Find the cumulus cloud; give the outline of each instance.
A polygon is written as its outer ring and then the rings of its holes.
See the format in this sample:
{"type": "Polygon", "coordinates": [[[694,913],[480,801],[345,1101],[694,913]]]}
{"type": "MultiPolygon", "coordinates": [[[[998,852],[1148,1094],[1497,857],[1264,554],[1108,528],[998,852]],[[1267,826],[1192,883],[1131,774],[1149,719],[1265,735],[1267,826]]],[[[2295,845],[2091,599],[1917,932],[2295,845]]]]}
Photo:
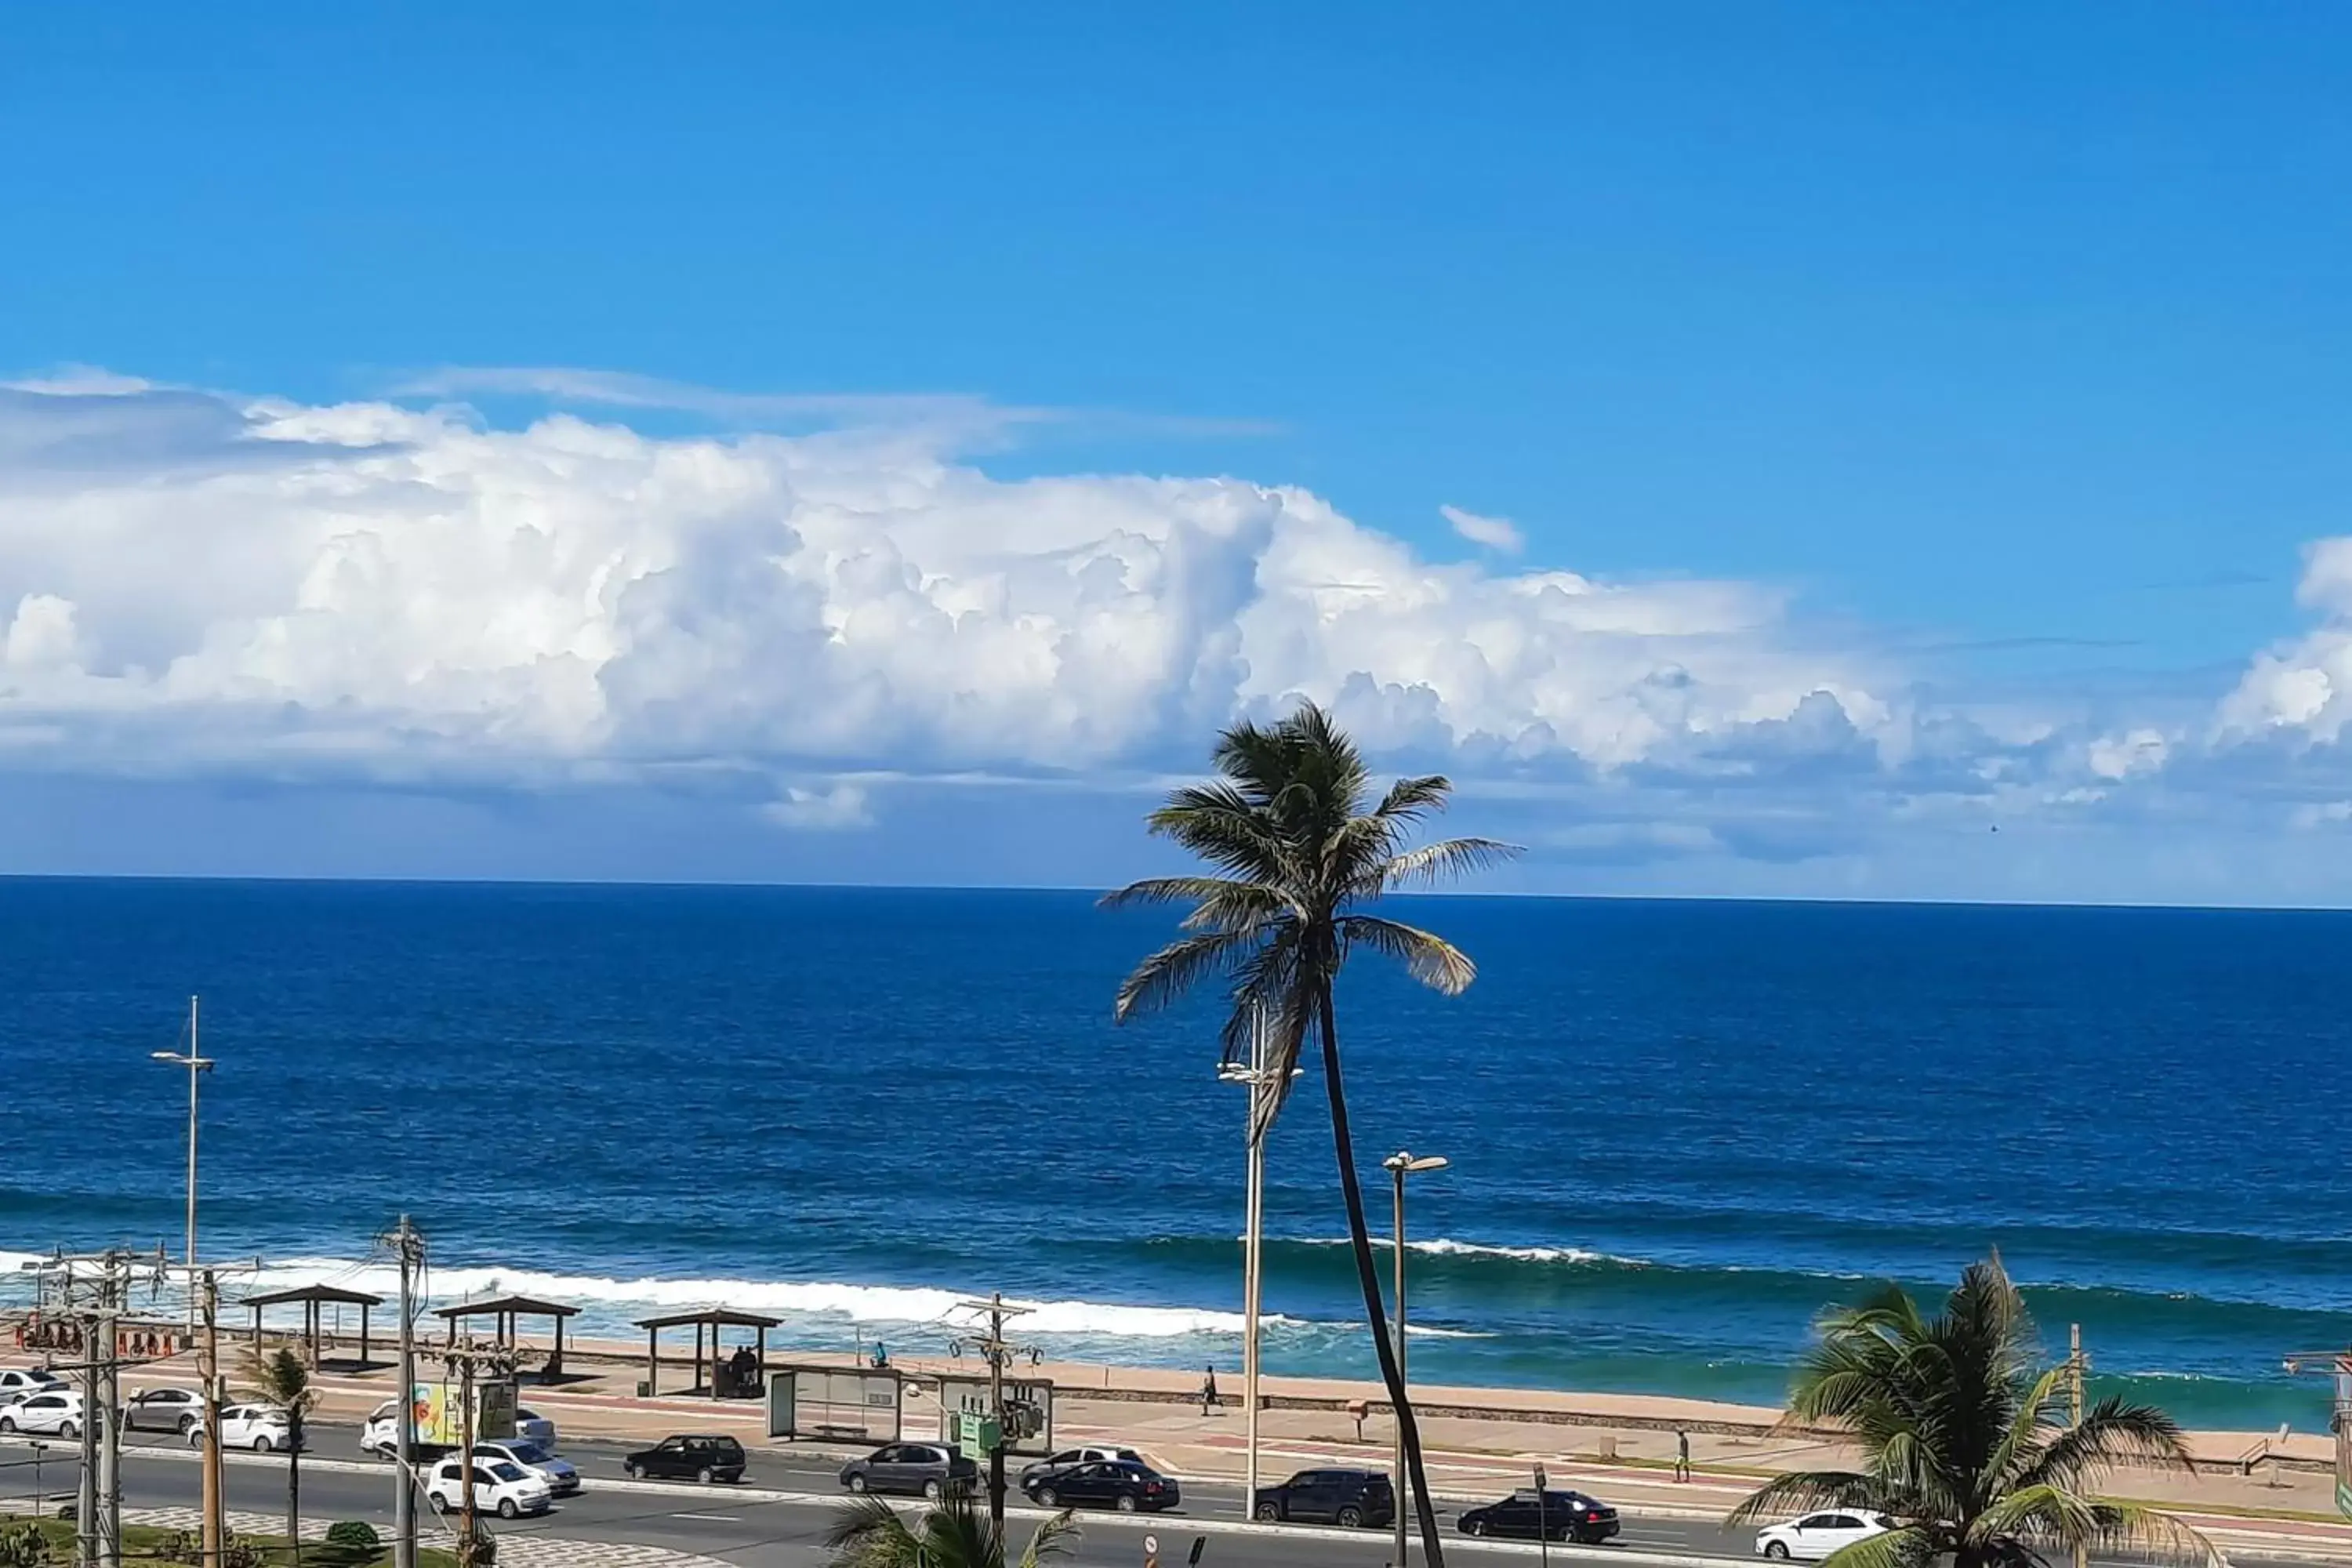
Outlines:
{"type": "MultiPolygon", "coordinates": [[[[258,765],[473,776],[604,776],[721,765],[799,776],[877,768],[1055,774],[1194,764],[1205,731],[1238,711],[1275,711],[1304,695],[1335,705],[1377,751],[1561,773],[1690,762],[1725,751],[1906,746],[1915,723],[1890,694],[1899,677],[1800,634],[1782,594],[1743,582],[1606,583],[1560,570],[1505,574],[1427,561],[1304,489],[1226,479],[1077,475],[1002,481],[956,459],[936,437],[895,429],[668,438],[559,414],[503,430],[460,408],[243,399],[103,382],[10,389],[0,410],[0,602],[11,605],[0,717],[38,725],[41,754],[71,765],[258,765]]],[[[864,814],[869,803],[838,794],[780,796],[772,818],[800,826],[864,814]]]]}
{"type": "Polygon", "coordinates": [[[2221,706],[2219,727],[2225,741],[2282,735],[2298,742],[2331,744],[2338,740],[2352,711],[2352,538],[2339,537],[2318,541],[2308,549],[2297,592],[2298,602],[2320,613],[2321,624],[2302,637],[2287,641],[2258,656],[2221,706]]]}
{"type": "Polygon", "coordinates": [[[1524,537],[1516,525],[1507,519],[1479,514],[1446,504],[1439,507],[1440,513],[1458,536],[1469,542],[1508,554],[1518,554],[1524,548],[1524,537]]]}
{"type": "Polygon", "coordinates": [[[781,796],[760,808],[762,816],[776,826],[801,831],[835,831],[869,826],[875,820],[866,791],[860,785],[845,783],[818,790],[789,785],[781,796]]]}

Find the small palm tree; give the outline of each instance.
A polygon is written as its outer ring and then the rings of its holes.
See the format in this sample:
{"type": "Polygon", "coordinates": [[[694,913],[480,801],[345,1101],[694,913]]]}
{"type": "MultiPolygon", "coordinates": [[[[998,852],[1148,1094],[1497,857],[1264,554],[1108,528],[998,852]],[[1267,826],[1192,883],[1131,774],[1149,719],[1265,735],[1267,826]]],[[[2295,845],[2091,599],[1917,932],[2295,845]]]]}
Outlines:
{"type": "Polygon", "coordinates": [[[248,1360],[247,1375],[261,1400],[286,1412],[289,1434],[287,1533],[293,1564],[301,1562],[299,1492],[299,1456],[303,1447],[306,1416],[319,1403],[310,1368],[294,1351],[283,1347],[266,1354],[257,1352],[248,1360]]]}
{"type": "MultiPolygon", "coordinates": [[[[1001,1531],[969,1493],[959,1492],[927,1507],[912,1523],[887,1501],[869,1496],[854,1500],[842,1507],[825,1538],[836,1568],[1008,1568],[1005,1542],[1001,1531]]],[[[1046,1559],[1062,1553],[1076,1542],[1079,1531],[1071,1513],[1066,1510],[1040,1524],[1017,1563],[1017,1568],[1035,1568],[1046,1559]]]]}
{"type": "Polygon", "coordinates": [[[1106,897],[1105,904],[1191,903],[1184,935],[1145,959],[1120,987],[1114,1010],[1119,1021],[1165,1005],[1211,975],[1228,979],[1232,1006],[1222,1031],[1226,1060],[1246,1059],[1254,1028],[1267,1029],[1271,1092],[1261,1102],[1252,1138],[1262,1138],[1280,1110],[1308,1033],[1316,1030],[1352,1250],[1380,1369],[1394,1411],[1428,1564],[1442,1568],[1443,1550],[1423,1466],[1420,1436],[1390,1340],[1353,1152],[1334,1009],[1333,984],[1351,952],[1364,947],[1401,962],[1414,978],[1447,994],[1460,994],[1475,979],[1475,966],[1462,952],[1433,933],[1360,911],[1391,889],[1433,883],[1516,853],[1511,847],[1475,837],[1407,847],[1423,816],[1444,807],[1452,787],[1444,776],[1402,778],[1371,805],[1371,778],[1356,747],[1322,710],[1309,702],[1269,728],[1241,721],[1221,734],[1213,755],[1220,779],[1179,789],[1149,818],[1151,831],[1182,845],[1221,873],[1141,880],[1106,897]]]}
{"type": "Polygon", "coordinates": [[[1834,1568],[1908,1568],[1948,1558],[1957,1568],[2040,1568],[2050,1552],[2115,1549],[2219,1564],[2221,1554],[2201,1534],[2167,1514],[2093,1493],[2099,1476],[2117,1464],[2153,1461],[2191,1469],[2177,1422],[2161,1409],[2109,1397],[2087,1408],[2078,1425],[2070,1420],[2068,1365],[2036,1371],[2034,1326],[1997,1257],[1967,1268],[1938,1315],[1927,1317],[1904,1290],[1891,1286],[1821,1319],[1820,1340],[1799,1368],[1787,1414],[1789,1423],[1840,1428],[1861,1448],[1866,1469],[1789,1473],[1766,1484],[1730,1514],[1735,1526],[1820,1507],[1842,1507],[1890,1517],[1897,1528],[1833,1552],[1834,1568]]]}

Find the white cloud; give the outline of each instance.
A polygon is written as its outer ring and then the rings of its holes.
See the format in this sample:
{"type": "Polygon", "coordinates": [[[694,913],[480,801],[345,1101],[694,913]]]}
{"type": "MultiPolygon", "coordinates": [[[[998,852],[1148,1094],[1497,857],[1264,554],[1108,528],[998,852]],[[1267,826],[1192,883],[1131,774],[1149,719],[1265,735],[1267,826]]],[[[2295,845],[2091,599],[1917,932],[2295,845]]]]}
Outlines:
{"type": "Polygon", "coordinates": [[[2352,822],[2352,799],[2300,805],[2290,813],[2290,824],[2296,828],[2306,831],[2352,822]]]}
{"type": "Polygon", "coordinates": [[[2321,539],[2308,548],[2297,601],[2322,613],[2322,624],[2305,636],[2281,644],[2257,656],[2220,710],[2219,728],[2224,742],[2280,733],[2302,742],[2331,743],[2339,739],[2352,710],[2352,537],[2321,539]]]}
{"type": "Polygon", "coordinates": [[[1439,507],[1440,513],[1457,535],[1467,541],[1508,554],[1518,554],[1524,548],[1524,537],[1517,526],[1507,519],[1479,514],[1446,504],[1439,507]]]}
{"type": "Polygon", "coordinates": [[[875,821],[867,794],[862,786],[843,782],[828,788],[814,789],[790,786],[779,797],[761,807],[761,814],[768,822],[783,828],[803,831],[835,831],[870,826],[875,821]]]}
{"type": "MultiPolygon", "coordinates": [[[[1426,561],[1305,490],[1232,480],[1076,475],[1003,482],[952,460],[935,435],[895,431],[662,438],[562,415],[500,430],[461,409],[252,400],[99,384],[14,392],[0,403],[0,604],[16,603],[0,714],[59,765],[370,770],[409,777],[584,777],[714,764],[801,777],[877,768],[1067,773],[1196,763],[1206,731],[1238,710],[1273,711],[1304,694],[1333,704],[1383,752],[1470,756],[1504,768],[1671,766],[1823,711],[1835,742],[1897,752],[1916,743],[1896,672],[1803,637],[1778,592],[1739,582],[1603,583],[1559,570],[1506,574],[1426,561]]],[[[784,819],[866,804],[782,796],[784,819]]]]}

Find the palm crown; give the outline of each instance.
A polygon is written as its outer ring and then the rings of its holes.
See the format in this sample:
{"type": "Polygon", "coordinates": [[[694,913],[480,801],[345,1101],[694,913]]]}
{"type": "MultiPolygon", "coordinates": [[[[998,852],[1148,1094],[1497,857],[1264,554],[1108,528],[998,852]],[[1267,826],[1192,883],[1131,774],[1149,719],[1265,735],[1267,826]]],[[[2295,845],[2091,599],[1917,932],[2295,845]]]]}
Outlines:
{"type": "MultiPolygon", "coordinates": [[[[1007,1568],[1007,1544],[1001,1531],[967,1494],[956,1494],[930,1507],[911,1523],[887,1501],[868,1496],[845,1504],[826,1535],[826,1543],[838,1568],[1007,1568]]],[[[1066,1510],[1041,1523],[1017,1563],[1017,1568],[1036,1568],[1045,1559],[1064,1552],[1075,1542],[1078,1529],[1066,1510]]]]}
{"type": "Polygon", "coordinates": [[[1105,904],[1190,903],[1184,935],[1145,959],[1118,990],[1115,1013],[1119,1021],[1165,1005],[1213,974],[1230,977],[1232,1005],[1222,1040],[1228,1061],[1244,1058],[1258,1017],[1265,1019],[1272,1052],[1266,1064],[1275,1090],[1262,1110],[1267,1123],[1278,1113],[1306,1037],[1328,1014],[1331,983],[1353,947],[1368,948],[1401,961],[1416,979],[1451,995],[1475,979],[1476,966],[1458,948],[1429,931],[1363,912],[1360,907],[1393,889],[1431,885],[1517,853],[1511,847],[1484,838],[1455,838],[1410,849],[1408,842],[1424,816],[1443,808],[1452,786],[1442,775],[1400,779],[1371,805],[1371,777],[1354,744],[1319,708],[1309,703],[1269,728],[1241,722],[1222,732],[1213,754],[1219,779],[1178,789],[1148,820],[1151,830],[1183,846],[1222,873],[1139,880],[1108,896],[1105,904]]]}
{"type": "Polygon", "coordinates": [[[1750,1523],[1790,1510],[1837,1505],[1887,1515],[1898,1528],[1833,1553],[1837,1568],[1895,1568],[1949,1556],[1958,1568],[2020,1568],[2042,1563],[2045,1549],[2121,1548],[2219,1563],[2219,1554],[2199,1532],[2155,1510],[2093,1495],[2088,1489],[2116,1464],[2158,1462],[2189,1468],[2178,1424],[2161,1409],[2106,1397],[2069,1421],[2069,1366],[2036,1370],[2034,1330],[2019,1295],[1997,1258],[1968,1268],[1939,1314],[1927,1317],[1907,1293],[1892,1286],[1822,1319],[1819,1342],[1800,1366],[1787,1413],[1790,1423],[1841,1428],[1862,1449],[1865,1469],[1794,1472],[1772,1479],[1732,1513],[1733,1523],[1750,1523]]]}

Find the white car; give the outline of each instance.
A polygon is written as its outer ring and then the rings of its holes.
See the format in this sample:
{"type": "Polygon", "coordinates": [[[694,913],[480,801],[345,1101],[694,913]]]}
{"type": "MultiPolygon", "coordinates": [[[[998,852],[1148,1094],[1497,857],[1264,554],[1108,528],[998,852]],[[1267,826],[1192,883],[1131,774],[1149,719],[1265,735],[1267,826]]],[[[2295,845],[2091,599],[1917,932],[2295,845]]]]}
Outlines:
{"type": "Polygon", "coordinates": [[[561,1497],[577,1493],[582,1488],[582,1478],[572,1464],[534,1441],[520,1440],[478,1443],[473,1450],[478,1458],[508,1461],[546,1480],[552,1494],[561,1497]]]}
{"type": "Polygon", "coordinates": [[[1759,1531],[1755,1547],[1759,1555],[1778,1561],[1820,1561],[1844,1547],[1893,1531],[1897,1526],[1892,1518],[1858,1510],[1828,1510],[1807,1514],[1792,1521],[1759,1531]]]}
{"type": "MultiPolygon", "coordinates": [[[[494,1512],[505,1520],[547,1511],[552,1500],[549,1483],[510,1461],[478,1458],[473,1461],[472,1475],[475,1510],[494,1512]]],[[[453,1457],[436,1467],[425,1489],[428,1504],[437,1514],[459,1511],[463,1506],[460,1463],[453,1457]]]]}
{"type": "MultiPolygon", "coordinates": [[[[221,1445],[224,1449],[247,1449],[258,1453],[286,1452],[293,1447],[290,1425],[285,1410],[266,1405],[244,1404],[222,1406],[220,1413],[221,1445]]],[[[197,1421],[183,1429],[191,1447],[204,1445],[204,1430],[200,1414],[197,1421]]],[[[307,1432],[302,1446],[306,1450],[310,1445],[307,1432]]]]}
{"type": "Polygon", "coordinates": [[[83,1404],[80,1393],[70,1389],[45,1388],[0,1409],[0,1434],[29,1433],[72,1438],[79,1436],[83,1420],[83,1404]]]}
{"type": "Polygon", "coordinates": [[[202,1398],[196,1391],[179,1387],[157,1387],[135,1393],[123,1405],[123,1426],[128,1430],[161,1430],[186,1434],[203,1416],[202,1398]]]}
{"type": "Polygon", "coordinates": [[[367,1416],[361,1430],[359,1447],[362,1452],[381,1458],[389,1459],[396,1457],[398,1441],[397,1418],[400,1408],[399,1400],[386,1400],[378,1405],[367,1416]]]}
{"type": "Polygon", "coordinates": [[[62,1390],[67,1386],[61,1378],[43,1368],[10,1368],[0,1371],[0,1405],[14,1404],[36,1393],[62,1390]]]}

